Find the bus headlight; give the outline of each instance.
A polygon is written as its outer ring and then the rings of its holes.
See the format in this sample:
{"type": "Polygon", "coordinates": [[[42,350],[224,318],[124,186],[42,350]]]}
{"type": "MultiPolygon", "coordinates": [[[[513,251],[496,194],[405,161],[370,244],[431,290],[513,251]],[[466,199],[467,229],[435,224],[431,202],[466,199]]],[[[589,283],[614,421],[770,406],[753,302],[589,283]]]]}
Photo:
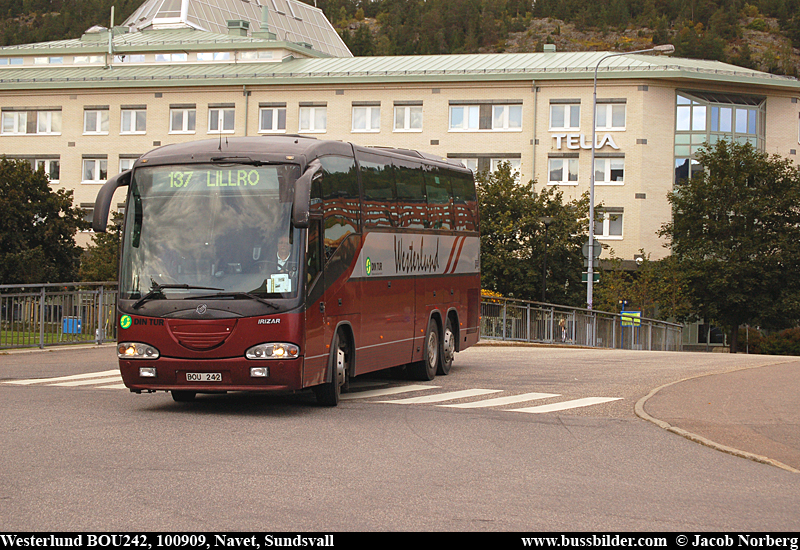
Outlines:
{"type": "Polygon", "coordinates": [[[160,355],[159,351],[154,347],[148,344],[133,342],[122,342],[118,344],[117,351],[118,357],[122,359],[157,359],[160,355]]]}
{"type": "Polygon", "coordinates": [[[299,347],[290,343],[264,343],[251,347],[246,351],[245,356],[248,359],[291,359],[299,357],[299,347]]]}

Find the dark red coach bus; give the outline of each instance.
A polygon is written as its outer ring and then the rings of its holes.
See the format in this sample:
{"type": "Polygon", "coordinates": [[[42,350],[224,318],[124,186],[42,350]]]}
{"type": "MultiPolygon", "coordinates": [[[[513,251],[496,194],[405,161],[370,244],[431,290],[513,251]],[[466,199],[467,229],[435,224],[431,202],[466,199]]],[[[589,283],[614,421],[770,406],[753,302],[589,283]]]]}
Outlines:
{"type": "Polygon", "coordinates": [[[190,401],[199,393],[313,389],[320,404],[335,406],[352,376],[403,365],[414,379],[428,380],[449,373],[455,354],[478,341],[480,292],[479,221],[473,174],[460,165],[410,150],[372,148],[296,136],[275,136],[200,141],[157,148],[138,159],[132,169],[109,179],[96,197],[94,231],[105,231],[114,190],[128,186],[120,265],[117,350],[123,382],[134,392],[170,391],[175,401],[190,401]]]}

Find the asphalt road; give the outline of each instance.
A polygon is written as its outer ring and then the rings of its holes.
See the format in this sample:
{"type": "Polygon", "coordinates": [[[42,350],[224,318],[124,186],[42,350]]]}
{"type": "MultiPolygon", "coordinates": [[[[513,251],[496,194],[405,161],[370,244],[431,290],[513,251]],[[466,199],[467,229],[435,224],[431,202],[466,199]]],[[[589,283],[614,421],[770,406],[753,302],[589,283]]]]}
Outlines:
{"type": "MultiPolygon", "coordinates": [[[[113,347],[102,347],[0,355],[0,393],[5,412],[0,418],[0,512],[4,530],[175,531],[195,530],[262,531],[800,531],[797,497],[800,492],[800,475],[784,468],[751,460],[698,443],[635,415],[637,402],[650,417],[687,430],[728,423],[793,449],[796,417],[797,363],[781,358],[739,355],[480,346],[459,354],[451,373],[410,391],[381,395],[361,392],[410,390],[411,382],[382,375],[358,380],[351,397],[334,409],[316,406],[312,394],[200,396],[193,404],[175,404],[167,394],[135,395],[116,387],[113,376],[51,379],[116,369],[113,347]],[[745,398],[773,414],[728,413],[745,398]],[[718,415],[689,415],[692,407],[718,415]]],[[[791,456],[776,453],[769,459],[792,462],[791,456]]],[[[748,450],[754,454],[770,451],[763,445],[748,450]]],[[[735,433],[723,444],[739,443],[735,433]]],[[[722,434],[706,431],[707,439],[722,434]]]]}

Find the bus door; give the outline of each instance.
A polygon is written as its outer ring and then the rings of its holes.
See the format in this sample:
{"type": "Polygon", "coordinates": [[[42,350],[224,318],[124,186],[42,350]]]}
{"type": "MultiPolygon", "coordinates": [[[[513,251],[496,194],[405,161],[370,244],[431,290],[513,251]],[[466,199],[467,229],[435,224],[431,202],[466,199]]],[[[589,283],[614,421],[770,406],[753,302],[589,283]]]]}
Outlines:
{"type": "Polygon", "coordinates": [[[357,284],[349,283],[349,276],[353,269],[357,254],[359,238],[358,233],[360,204],[358,182],[353,157],[330,155],[319,158],[322,168],[322,176],[311,185],[311,209],[316,211],[307,233],[306,272],[306,353],[307,363],[304,375],[307,385],[324,383],[333,333],[340,325],[348,325],[347,330],[355,332],[359,324],[360,299],[357,284]]]}

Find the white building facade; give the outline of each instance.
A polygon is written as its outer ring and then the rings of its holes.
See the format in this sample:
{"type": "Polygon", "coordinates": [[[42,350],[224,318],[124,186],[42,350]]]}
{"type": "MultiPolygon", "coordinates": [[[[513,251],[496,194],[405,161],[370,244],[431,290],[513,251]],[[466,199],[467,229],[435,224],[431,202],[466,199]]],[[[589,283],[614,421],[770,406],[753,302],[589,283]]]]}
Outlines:
{"type": "Polygon", "coordinates": [[[704,143],[724,139],[749,142],[761,150],[797,159],[800,81],[714,62],[644,55],[619,56],[603,61],[598,72],[596,162],[591,167],[592,79],[595,67],[607,52],[452,55],[354,58],[319,10],[294,0],[148,0],[120,27],[90,30],[81,39],[0,48],[0,153],[9,158],[26,159],[49,174],[53,187],[74,190],[74,203],[91,211],[97,191],[108,177],[129,167],[138,156],[157,146],[191,140],[249,135],[298,134],[370,145],[409,148],[459,160],[474,170],[492,170],[502,161],[509,162],[523,180],[535,179],[535,189],[554,185],[570,200],[588,191],[591,169],[596,171],[597,237],[618,257],[632,262],[642,249],[655,260],[668,254],[656,232],[671,216],[666,196],[677,180],[701,169],[694,156],[704,143]]]}

